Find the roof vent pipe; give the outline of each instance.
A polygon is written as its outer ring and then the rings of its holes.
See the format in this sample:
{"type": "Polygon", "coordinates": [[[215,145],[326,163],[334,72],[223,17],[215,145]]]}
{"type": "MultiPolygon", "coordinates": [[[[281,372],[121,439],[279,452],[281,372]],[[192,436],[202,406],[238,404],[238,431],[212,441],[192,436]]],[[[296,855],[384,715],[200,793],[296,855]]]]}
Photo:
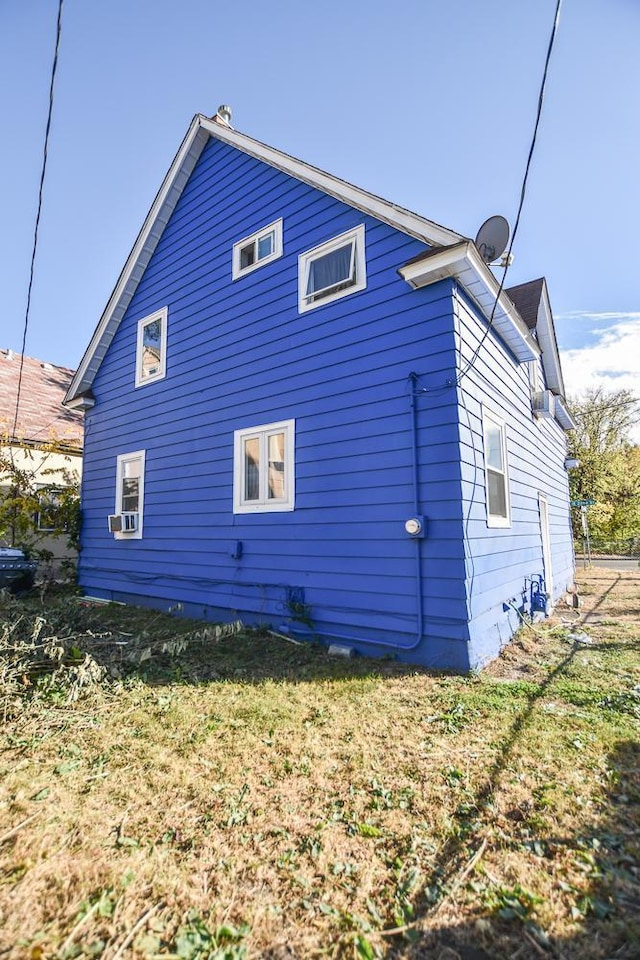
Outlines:
{"type": "Polygon", "coordinates": [[[217,112],[217,116],[226,124],[229,126],[232,114],[231,107],[225,104],[223,104],[218,107],[217,112]]]}

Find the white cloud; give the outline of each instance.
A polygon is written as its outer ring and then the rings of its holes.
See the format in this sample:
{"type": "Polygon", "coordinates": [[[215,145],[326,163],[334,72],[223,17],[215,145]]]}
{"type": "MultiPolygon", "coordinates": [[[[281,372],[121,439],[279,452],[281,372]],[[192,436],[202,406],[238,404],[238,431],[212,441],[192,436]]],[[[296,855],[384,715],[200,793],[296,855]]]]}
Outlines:
{"type": "Polygon", "coordinates": [[[562,314],[554,314],[555,320],[571,320],[576,319],[607,322],[614,321],[621,323],[628,321],[640,320],[640,312],[609,312],[593,313],[578,311],[572,311],[562,314]]]}
{"type": "MultiPolygon", "coordinates": [[[[640,313],[616,314],[583,314],[573,313],[571,317],[587,319],[597,324],[590,330],[592,342],[586,347],[561,351],[561,358],[566,392],[570,395],[581,393],[587,388],[601,386],[608,390],[629,389],[640,397],[640,313]],[[602,321],[602,328],[596,325],[602,321]]],[[[633,441],[640,444],[640,423],[633,434],[633,441]]]]}

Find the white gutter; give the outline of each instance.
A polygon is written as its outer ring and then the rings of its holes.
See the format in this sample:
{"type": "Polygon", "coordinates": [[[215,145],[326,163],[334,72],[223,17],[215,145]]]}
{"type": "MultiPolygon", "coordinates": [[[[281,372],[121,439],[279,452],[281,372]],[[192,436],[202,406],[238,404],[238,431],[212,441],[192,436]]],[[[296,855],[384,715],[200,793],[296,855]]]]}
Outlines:
{"type": "Polygon", "coordinates": [[[562,396],[555,395],[554,400],[555,418],[564,430],[569,430],[576,429],[577,424],[569,411],[566,401],[562,396]]]}

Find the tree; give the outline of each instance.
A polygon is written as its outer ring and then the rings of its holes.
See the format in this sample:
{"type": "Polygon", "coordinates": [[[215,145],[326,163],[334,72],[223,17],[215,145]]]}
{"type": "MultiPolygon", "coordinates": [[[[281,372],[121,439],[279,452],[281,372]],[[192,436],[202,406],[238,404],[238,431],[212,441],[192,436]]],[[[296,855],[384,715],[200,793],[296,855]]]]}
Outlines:
{"type": "Polygon", "coordinates": [[[43,541],[48,538],[65,536],[67,545],[76,552],[79,548],[80,517],[79,480],[76,471],[42,468],[42,457],[60,452],[59,446],[53,442],[39,446],[38,470],[31,469],[23,458],[21,466],[12,454],[10,446],[0,447],[0,545],[5,544],[22,548],[28,556],[47,562],[53,558],[51,552],[44,547],[43,541]],[[46,522],[38,522],[38,518],[43,518],[46,511],[46,522]],[[43,477],[49,478],[50,482],[42,483],[43,477]]]}
{"type": "MultiPolygon", "coordinates": [[[[569,455],[580,460],[580,466],[570,472],[570,485],[571,499],[594,499],[597,503],[589,509],[589,526],[593,536],[605,539],[640,537],[640,447],[632,443],[630,437],[632,428],[637,424],[640,401],[630,390],[606,391],[601,387],[595,387],[570,400],[569,405],[577,427],[569,435],[569,455]]],[[[579,518],[573,511],[574,534],[579,536],[579,518]]]]}

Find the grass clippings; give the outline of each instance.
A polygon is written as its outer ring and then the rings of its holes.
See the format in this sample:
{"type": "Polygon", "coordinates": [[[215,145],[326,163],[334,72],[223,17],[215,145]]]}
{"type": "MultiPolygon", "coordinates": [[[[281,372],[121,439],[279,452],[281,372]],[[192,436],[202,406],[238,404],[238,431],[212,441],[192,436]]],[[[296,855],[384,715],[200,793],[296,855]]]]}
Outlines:
{"type": "Polygon", "coordinates": [[[578,611],[559,605],[555,617],[522,632],[482,676],[444,676],[382,660],[330,658],[323,647],[289,644],[269,634],[229,631],[117,605],[83,606],[72,598],[17,602],[5,597],[0,608],[0,708],[5,719],[0,764],[0,956],[4,958],[211,958],[215,960],[397,957],[475,960],[490,958],[627,958],[640,956],[639,797],[638,748],[640,576],[592,568],[579,574],[584,603],[578,611]]]}

